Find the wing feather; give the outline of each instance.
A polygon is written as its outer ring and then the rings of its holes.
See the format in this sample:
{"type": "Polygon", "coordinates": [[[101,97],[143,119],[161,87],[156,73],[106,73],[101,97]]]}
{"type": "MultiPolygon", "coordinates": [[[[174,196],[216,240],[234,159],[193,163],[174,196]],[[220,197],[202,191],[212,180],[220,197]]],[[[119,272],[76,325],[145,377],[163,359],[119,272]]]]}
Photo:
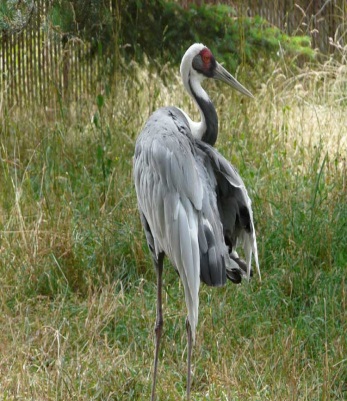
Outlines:
{"type": "Polygon", "coordinates": [[[246,260],[248,277],[253,253],[259,271],[258,256],[251,203],[242,180],[234,167],[211,146],[193,138],[187,121],[181,111],[175,108],[164,108],[158,110],[149,118],[136,143],[134,162],[134,178],[139,208],[150,249],[156,255],[163,251],[172,262],[180,275],[184,288],[189,321],[194,339],[198,316],[198,296],[200,279],[209,285],[224,285],[227,275],[235,282],[241,281],[239,260],[235,250],[238,242],[242,242],[246,260]]]}
{"type": "MultiPolygon", "coordinates": [[[[216,181],[217,200],[225,237],[229,240],[232,247],[232,253],[235,249],[240,241],[242,244],[247,266],[247,277],[249,278],[251,274],[251,267],[252,255],[254,256],[256,268],[260,279],[261,279],[258,257],[257,245],[253,219],[253,213],[250,199],[242,179],[235,168],[215,149],[209,145],[201,141],[197,141],[197,145],[208,158],[211,164],[212,170],[209,174],[213,174],[216,181]]],[[[234,269],[235,264],[229,259],[229,266],[234,269]]]]}
{"type": "Polygon", "coordinates": [[[197,167],[194,153],[193,140],[188,127],[183,120],[177,118],[175,109],[164,108],[160,109],[151,116],[140,135],[136,144],[134,162],[134,178],[139,208],[145,217],[153,237],[154,251],[156,255],[163,251],[173,263],[179,274],[183,283],[189,319],[194,339],[198,316],[198,296],[200,281],[200,267],[198,229],[198,218],[202,205],[203,191],[202,184],[197,167]]]}

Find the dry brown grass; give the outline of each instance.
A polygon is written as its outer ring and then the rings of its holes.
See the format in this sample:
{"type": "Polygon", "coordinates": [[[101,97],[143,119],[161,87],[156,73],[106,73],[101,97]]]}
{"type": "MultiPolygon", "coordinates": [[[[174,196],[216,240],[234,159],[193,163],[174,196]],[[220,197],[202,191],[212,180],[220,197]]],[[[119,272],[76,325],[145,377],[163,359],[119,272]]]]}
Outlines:
{"type": "MultiPolygon", "coordinates": [[[[134,140],[144,121],[153,110],[162,105],[175,104],[197,117],[194,107],[182,92],[178,74],[151,75],[134,65],[137,71],[132,81],[124,75],[117,84],[117,96],[104,97],[105,105],[98,109],[93,99],[68,110],[56,110],[54,119],[37,110],[24,115],[14,110],[4,116],[0,141],[0,286],[0,353],[0,400],[142,400],[150,397],[155,311],[155,279],[137,213],[131,173],[134,140]]],[[[216,147],[239,168],[253,198],[263,278],[262,285],[256,279],[248,286],[229,286],[218,290],[202,287],[198,338],[194,353],[193,400],[301,401],[345,399],[347,378],[347,321],[345,279],[347,265],[346,144],[346,70],[344,65],[327,64],[315,69],[305,69],[295,75],[280,63],[265,82],[256,83],[256,101],[245,100],[219,85],[206,83],[218,108],[222,131],[216,147]]],[[[167,264],[165,270],[165,331],[159,370],[158,395],[160,400],[178,400],[185,398],[185,375],[186,339],[184,326],[185,312],[182,289],[172,268],[167,264]]]]}

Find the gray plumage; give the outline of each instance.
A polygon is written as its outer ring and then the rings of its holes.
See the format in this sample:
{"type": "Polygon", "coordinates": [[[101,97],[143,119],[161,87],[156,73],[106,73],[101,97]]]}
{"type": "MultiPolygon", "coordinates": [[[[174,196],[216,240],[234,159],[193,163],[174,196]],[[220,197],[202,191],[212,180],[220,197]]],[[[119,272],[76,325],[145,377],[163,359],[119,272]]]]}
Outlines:
{"type": "Polygon", "coordinates": [[[161,295],[161,281],[162,263],[164,255],[168,257],[177,271],[183,284],[188,314],[187,321],[188,343],[188,371],[187,398],[190,393],[190,361],[191,345],[195,340],[196,327],[198,320],[199,290],[200,280],[210,286],[223,286],[228,278],[235,283],[240,283],[242,276],[250,278],[252,252],[259,272],[256,241],[250,200],[242,180],[235,168],[212,146],[217,138],[218,128],[217,116],[213,105],[199,84],[204,77],[213,77],[223,80],[247,95],[252,95],[217,63],[207,48],[199,44],[195,44],[188,49],[182,61],[181,72],[186,89],[194,99],[200,110],[202,123],[193,123],[184,112],[175,107],[164,107],[153,113],[147,121],[136,142],[134,161],[134,178],[139,210],[147,241],[158,275],[158,301],[157,308],[155,365],[152,392],[152,401],[155,397],[155,386],[159,343],[162,326],[161,295]],[[235,250],[239,244],[243,245],[245,261],[241,260],[235,250]],[[205,51],[212,59],[212,63],[206,64],[205,51]]]}
{"type": "MultiPolygon", "coordinates": [[[[188,122],[182,112],[174,107],[166,107],[158,110],[149,118],[136,143],[134,163],[134,174],[139,206],[142,218],[146,220],[145,231],[147,240],[154,255],[158,255],[162,251],[172,260],[180,275],[185,275],[191,259],[196,257],[194,245],[199,246],[200,270],[200,277],[203,282],[212,286],[223,286],[226,281],[226,270],[235,270],[233,274],[246,275],[246,271],[234,264],[225,241],[229,244],[232,252],[239,240],[249,242],[251,247],[254,240],[254,229],[252,217],[251,203],[242,180],[236,170],[222,155],[209,145],[193,137],[190,131],[188,122]],[[198,242],[187,247],[187,241],[197,241],[198,242]],[[192,237],[188,234],[194,229],[198,230],[192,237]],[[181,257],[185,262],[186,266],[181,265],[181,257]],[[186,222],[190,226],[186,232],[186,222]]],[[[188,288],[194,287],[194,283],[188,283],[188,288]]],[[[250,261],[248,256],[247,267],[250,261]]]]}

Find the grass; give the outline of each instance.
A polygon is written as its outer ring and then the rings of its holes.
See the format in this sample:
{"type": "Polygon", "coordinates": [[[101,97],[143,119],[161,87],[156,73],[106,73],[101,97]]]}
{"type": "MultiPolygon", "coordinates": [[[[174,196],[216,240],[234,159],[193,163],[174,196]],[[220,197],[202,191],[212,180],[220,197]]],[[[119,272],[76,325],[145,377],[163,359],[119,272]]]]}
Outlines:
{"type": "MultiPolygon", "coordinates": [[[[41,109],[21,110],[2,110],[0,146],[0,324],[0,400],[141,400],[150,398],[156,289],[155,277],[137,212],[131,173],[135,137],[150,113],[161,105],[176,104],[197,118],[196,110],[182,90],[178,74],[164,68],[160,76],[133,65],[117,81],[114,95],[85,97],[78,104],[62,106],[48,113],[41,109]]],[[[218,109],[221,133],[216,147],[238,168],[246,183],[253,201],[263,279],[261,284],[256,278],[249,284],[213,289],[201,286],[200,319],[193,359],[194,375],[192,394],[194,400],[272,401],[305,400],[344,400],[347,396],[347,327],[346,294],[347,250],[346,129],[347,123],[346,96],[347,71],[345,65],[330,61],[323,65],[303,68],[295,73],[281,62],[271,67],[272,73],[263,78],[239,78],[256,94],[256,100],[243,99],[228,88],[210,83],[206,85],[218,109]]],[[[165,330],[159,365],[158,400],[184,400],[186,359],[185,311],[183,291],[176,274],[167,262],[165,272],[164,312],[165,330]]]]}

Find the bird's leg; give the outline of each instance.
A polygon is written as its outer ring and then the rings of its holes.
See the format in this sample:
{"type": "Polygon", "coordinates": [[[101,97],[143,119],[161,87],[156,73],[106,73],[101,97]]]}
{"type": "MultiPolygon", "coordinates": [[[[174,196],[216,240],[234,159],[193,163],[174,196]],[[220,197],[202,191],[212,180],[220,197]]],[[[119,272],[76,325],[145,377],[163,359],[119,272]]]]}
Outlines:
{"type": "Polygon", "coordinates": [[[191,377],[191,365],[192,345],[192,336],[191,327],[188,318],[186,320],[187,337],[188,345],[187,365],[187,401],[189,401],[190,397],[191,377]]]}
{"type": "Polygon", "coordinates": [[[159,347],[163,324],[162,305],[162,277],[163,265],[164,253],[160,253],[157,258],[153,257],[157,275],[157,307],[156,316],[155,333],[156,339],[155,346],[154,369],[153,375],[152,392],[151,400],[155,401],[155,392],[157,371],[158,365],[159,347]]]}

